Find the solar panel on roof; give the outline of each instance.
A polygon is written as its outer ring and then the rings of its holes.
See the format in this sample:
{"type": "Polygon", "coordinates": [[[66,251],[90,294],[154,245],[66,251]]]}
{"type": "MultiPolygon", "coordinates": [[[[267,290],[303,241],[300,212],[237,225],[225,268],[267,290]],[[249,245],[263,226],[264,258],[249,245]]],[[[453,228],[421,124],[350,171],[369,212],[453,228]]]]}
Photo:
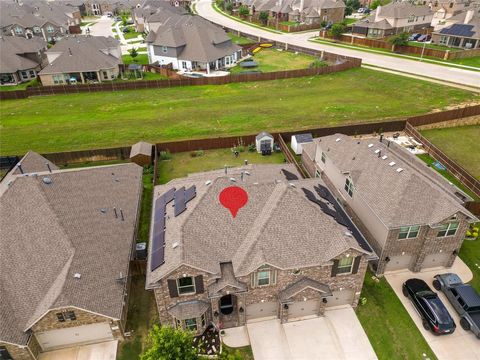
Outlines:
{"type": "Polygon", "coordinates": [[[174,215],[175,217],[181,214],[186,209],[185,198],[185,187],[183,187],[175,191],[174,198],[174,215]]]}
{"type": "Polygon", "coordinates": [[[194,185],[189,188],[185,190],[185,202],[188,202],[193,199],[196,195],[196,186],[194,185]]]}
{"type": "Polygon", "coordinates": [[[156,251],[160,248],[165,246],[165,232],[161,232],[157,234],[155,234],[152,238],[152,250],[151,248],[152,253],[156,251]]]}
{"type": "Polygon", "coordinates": [[[173,188],[169,190],[163,195],[165,202],[165,204],[167,204],[173,200],[174,200],[174,197],[176,190],[177,189],[173,188]]]}
{"type": "Polygon", "coordinates": [[[282,169],[282,171],[285,177],[288,181],[294,180],[298,180],[298,176],[293,173],[290,172],[284,169],[282,169]]]}
{"type": "Polygon", "coordinates": [[[440,32],[440,34],[445,34],[458,36],[465,37],[471,37],[476,34],[473,30],[474,26],[473,25],[463,24],[453,24],[452,26],[445,28],[443,28],[440,32]]]}
{"type": "Polygon", "coordinates": [[[160,196],[160,197],[156,199],[155,204],[155,208],[161,208],[165,206],[166,204],[165,200],[165,196],[164,195],[160,196]]]}
{"type": "Polygon", "coordinates": [[[154,222],[153,229],[153,230],[152,234],[154,235],[165,231],[165,218],[163,217],[154,222]]]}
{"type": "Polygon", "coordinates": [[[165,249],[164,247],[160,247],[157,251],[153,252],[151,258],[151,271],[153,271],[162,265],[165,261],[165,249]]]}

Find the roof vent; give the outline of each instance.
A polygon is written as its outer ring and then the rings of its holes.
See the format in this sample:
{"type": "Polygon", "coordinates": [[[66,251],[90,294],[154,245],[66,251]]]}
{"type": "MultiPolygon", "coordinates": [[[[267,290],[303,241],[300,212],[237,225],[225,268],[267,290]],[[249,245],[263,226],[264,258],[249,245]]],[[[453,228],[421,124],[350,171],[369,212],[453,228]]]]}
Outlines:
{"type": "Polygon", "coordinates": [[[393,161],[388,164],[390,166],[394,166],[396,163],[393,161]]]}
{"type": "Polygon", "coordinates": [[[43,183],[48,185],[52,183],[52,179],[49,177],[43,177],[42,182],[43,180],[43,183]]]}
{"type": "Polygon", "coordinates": [[[102,208],[101,210],[100,208],[100,212],[104,214],[108,211],[107,210],[106,208],[102,208]]]}
{"type": "Polygon", "coordinates": [[[244,173],[249,176],[251,175],[250,172],[246,171],[244,173]]]}
{"type": "Polygon", "coordinates": [[[338,138],[334,141],[338,142],[342,139],[340,138],[338,138]]]}
{"type": "Polygon", "coordinates": [[[294,188],[297,186],[293,183],[289,183],[289,186],[294,188]]]}
{"type": "Polygon", "coordinates": [[[374,146],[372,143],[368,145],[368,148],[370,148],[374,146]]]}
{"type": "Polygon", "coordinates": [[[377,149],[374,151],[376,155],[377,154],[380,153],[381,150],[379,149],[377,149]]]}
{"type": "Polygon", "coordinates": [[[403,171],[405,169],[401,168],[397,168],[396,171],[399,173],[403,171]]]}
{"type": "Polygon", "coordinates": [[[229,179],[229,180],[233,182],[236,182],[236,179],[232,177],[229,179]]]}
{"type": "Polygon", "coordinates": [[[213,182],[211,180],[207,180],[205,183],[206,186],[207,184],[207,186],[211,184],[213,182]]]}
{"type": "Polygon", "coordinates": [[[388,157],[389,156],[385,155],[383,156],[382,157],[383,161],[384,160],[388,158],[388,157]]]}
{"type": "Polygon", "coordinates": [[[348,231],[347,230],[344,234],[347,236],[351,237],[352,235],[352,233],[348,231]]]}
{"type": "Polygon", "coordinates": [[[172,244],[172,248],[174,249],[177,248],[179,244],[177,243],[179,242],[175,242],[172,244]]]}
{"type": "Polygon", "coordinates": [[[79,279],[81,278],[81,274],[79,273],[75,273],[73,276],[74,278],[79,279]]]}

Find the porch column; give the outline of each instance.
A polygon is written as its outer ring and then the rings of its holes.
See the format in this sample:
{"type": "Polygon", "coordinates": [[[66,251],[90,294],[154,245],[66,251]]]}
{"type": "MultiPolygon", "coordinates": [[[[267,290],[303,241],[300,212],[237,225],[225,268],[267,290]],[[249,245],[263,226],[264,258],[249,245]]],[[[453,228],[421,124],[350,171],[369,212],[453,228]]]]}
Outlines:
{"type": "Polygon", "coordinates": [[[210,63],[209,62],[205,63],[207,64],[206,68],[207,70],[207,74],[211,73],[210,72],[210,63]]]}
{"type": "Polygon", "coordinates": [[[83,74],[84,73],[80,72],[81,83],[84,84],[85,84],[85,80],[84,79],[83,74]]]}
{"type": "Polygon", "coordinates": [[[99,83],[102,83],[102,78],[100,74],[100,71],[98,71],[96,72],[97,76],[97,79],[99,83]]]}

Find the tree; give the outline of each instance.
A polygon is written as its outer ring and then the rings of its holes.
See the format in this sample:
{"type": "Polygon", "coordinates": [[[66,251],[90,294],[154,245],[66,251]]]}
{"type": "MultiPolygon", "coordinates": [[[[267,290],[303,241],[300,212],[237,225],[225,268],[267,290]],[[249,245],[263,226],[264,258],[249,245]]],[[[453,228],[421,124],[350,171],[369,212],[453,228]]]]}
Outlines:
{"type": "Polygon", "coordinates": [[[133,48],[129,50],[129,53],[134,62],[136,62],[135,58],[138,56],[138,52],[137,48],[133,47],[133,48]]]}
{"type": "Polygon", "coordinates": [[[269,16],[268,12],[264,11],[261,11],[259,15],[259,17],[260,21],[264,24],[266,24],[269,18],[269,16]]]}
{"type": "Polygon", "coordinates": [[[180,359],[185,360],[196,360],[199,358],[196,350],[193,346],[193,333],[179,329],[175,329],[171,327],[154,325],[152,329],[150,330],[147,341],[147,347],[140,357],[141,360],[176,360],[180,359]]]}
{"type": "Polygon", "coordinates": [[[391,37],[389,40],[390,43],[395,46],[401,46],[408,45],[409,33],[405,32],[403,32],[399,34],[391,37]]]}
{"type": "Polygon", "coordinates": [[[233,4],[231,2],[227,2],[225,6],[225,10],[230,13],[233,11],[233,4]]]}
{"type": "Polygon", "coordinates": [[[344,24],[340,23],[337,23],[333,25],[330,31],[332,36],[337,39],[341,37],[346,31],[346,27],[344,24]]]}
{"type": "Polygon", "coordinates": [[[353,11],[353,8],[352,7],[347,5],[345,8],[345,16],[349,16],[352,15],[353,11]]]}
{"type": "Polygon", "coordinates": [[[122,13],[121,17],[122,19],[122,24],[125,28],[128,25],[129,15],[125,13],[122,13]]]}
{"type": "Polygon", "coordinates": [[[218,7],[223,10],[225,9],[225,1],[223,0],[216,0],[216,3],[217,7],[218,7]]]}
{"type": "Polygon", "coordinates": [[[370,6],[370,9],[375,10],[378,6],[382,6],[387,4],[392,1],[390,0],[373,0],[370,6]]]}
{"type": "Polygon", "coordinates": [[[249,15],[249,10],[247,6],[243,5],[239,7],[239,15],[243,17],[245,17],[249,15]]]}
{"type": "Polygon", "coordinates": [[[231,350],[225,351],[225,347],[224,350],[221,354],[218,355],[218,360],[243,360],[244,358],[240,351],[236,350],[231,350]]]}

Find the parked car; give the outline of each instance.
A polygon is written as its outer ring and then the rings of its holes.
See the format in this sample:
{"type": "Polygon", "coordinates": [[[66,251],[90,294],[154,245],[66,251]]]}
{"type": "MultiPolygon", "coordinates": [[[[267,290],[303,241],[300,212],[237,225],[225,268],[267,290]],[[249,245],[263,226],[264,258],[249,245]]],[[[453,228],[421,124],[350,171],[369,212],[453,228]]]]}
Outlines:
{"type": "Polygon", "coordinates": [[[357,13],[363,13],[365,9],[361,7],[361,9],[360,7],[357,11],[357,13]]]}
{"type": "Polygon", "coordinates": [[[124,28],[123,28],[122,32],[125,33],[129,33],[130,32],[130,28],[126,27],[124,28]]]}
{"type": "Polygon", "coordinates": [[[421,36],[421,34],[415,33],[411,35],[410,36],[408,39],[410,41],[416,41],[417,38],[421,36]]]}
{"type": "Polygon", "coordinates": [[[365,14],[370,14],[371,13],[371,9],[367,8],[365,8],[363,12],[365,14]]]}
{"type": "Polygon", "coordinates": [[[426,34],[422,35],[415,41],[421,42],[425,42],[427,41],[432,37],[429,35],[424,35],[426,34]]]}
{"type": "Polygon", "coordinates": [[[444,293],[449,301],[460,316],[460,324],[463,329],[467,331],[472,331],[479,340],[480,338],[480,295],[469,285],[463,283],[459,276],[453,273],[448,273],[446,274],[436,275],[433,284],[434,288],[444,293]]]}
{"type": "Polygon", "coordinates": [[[115,21],[118,21],[116,22],[121,21],[122,21],[122,18],[119,16],[118,15],[115,19],[115,21]]]}
{"type": "Polygon", "coordinates": [[[450,334],[454,332],[456,327],[455,323],[448,311],[438,296],[438,294],[432,291],[424,281],[420,279],[413,278],[406,281],[403,285],[402,290],[404,295],[410,299],[422,319],[423,326],[426,330],[431,331],[435,334],[439,335],[444,334],[450,334]]]}

